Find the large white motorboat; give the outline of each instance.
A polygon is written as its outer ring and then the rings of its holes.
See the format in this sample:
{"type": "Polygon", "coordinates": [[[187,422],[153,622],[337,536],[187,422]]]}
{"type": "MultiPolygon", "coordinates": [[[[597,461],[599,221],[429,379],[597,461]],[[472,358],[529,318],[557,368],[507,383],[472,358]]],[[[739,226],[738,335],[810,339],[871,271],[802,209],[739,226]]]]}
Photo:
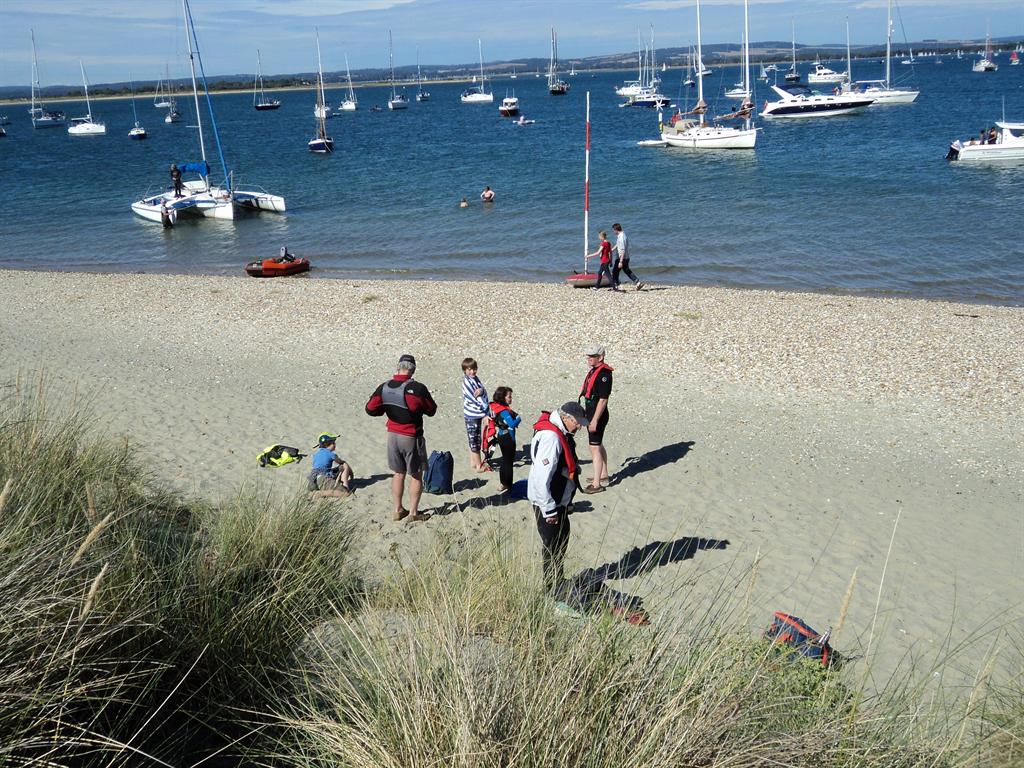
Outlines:
{"type": "MultiPolygon", "coordinates": [[[[661,124],[661,139],[667,146],[694,149],[755,149],[758,128],[752,125],[753,104],[748,100],[736,111],[719,119],[741,119],[745,122],[742,128],[723,125],[717,122],[709,124],[706,120],[707,107],[703,97],[703,68],[698,66],[698,102],[692,111],[675,114],[667,125],[661,124]]],[[[749,32],[748,23],[747,0],[744,0],[744,37],[743,56],[744,84],[750,84],[749,32]]],[[[701,62],[701,41],[700,0],[696,2],[697,32],[697,61],[701,62]]]]}
{"type": "MultiPolygon", "coordinates": [[[[891,53],[892,23],[892,0],[888,0],[887,38],[885,64],[885,80],[868,80],[852,83],[848,80],[844,87],[844,92],[856,93],[874,98],[874,105],[883,105],[906,104],[914,102],[919,94],[917,90],[905,88],[896,88],[892,87],[891,70],[892,57],[891,53]]],[[[848,56],[848,70],[852,76],[852,63],[850,59],[848,34],[847,40],[848,56]]]]}
{"type": "Polygon", "coordinates": [[[30,30],[32,46],[32,68],[31,103],[29,112],[34,128],[39,129],[64,126],[66,122],[66,116],[64,112],[59,110],[49,110],[44,107],[40,98],[41,92],[39,78],[34,35],[34,30],[30,30]]]}
{"type": "Polygon", "coordinates": [[[94,120],[91,110],[91,102],[89,98],[87,78],[85,74],[83,62],[80,59],[80,66],[82,75],[85,98],[87,107],[87,115],[84,117],[72,118],[71,123],[67,129],[69,135],[82,136],[94,136],[106,134],[106,128],[105,124],[94,120]]]}
{"type": "Polygon", "coordinates": [[[357,111],[358,107],[358,102],[353,88],[348,59],[345,54],[347,86],[348,86],[347,95],[338,108],[342,111],[357,111]]]}
{"type": "Polygon", "coordinates": [[[263,79],[262,75],[261,54],[259,49],[257,50],[258,60],[258,66],[254,81],[253,104],[255,110],[262,111],[276,110],[280,107],[281,101],[274,99],[268,99],[265,94],[263,79]]]}
{"type": "Polygon", "coordinates": [[[569,89],[569,84],[559,78],[558,73],[557,36],[553,27],[551,30],[551,52],[547,77],[547,86],[550,95],[566,95],[569,89]]]}
{"type": "Polygon", "coordinates": [[[1001,161],[1010,160],[1017,161],[1024,160],[1024,123],[1017,123],[1001,121],[996,123],[996,129],[994,137],[990,134],[965,141],[960,139],[952,142],[947,155],[947,160],[968,162],[981,161],[1001,161]]]}
{"type": "Polygon", "coordinates": [[[871,97],[858,93],[821,94],[803,85],[791,83],[783,86],[771,85],[772,90],[780,97],[775,101],[766,101],[760,115],[766,118],[794,118],[829,117],[856,112],[869,106],[875,101],[871,97]]]}
{"type": "Polygon", "coordinates": [[[511,96],[506,95],[499,107],[499,114],[503,117],[512,117],[518,115],[520,110],[519,99],[515,96],[513,91],[511,96]]]}
{"type": "MultiPolygon", "coordinates": [[[[284,198],[264,191],[241,190],[234,187],[233,174],[227,167],[215,121],[211,121],[225,181],[220,186],[211,182],[209,164],[207,160],[196,68],[197,61],[204,86],[204,92],[208,93],[198,41],[193,24],[188,0],[182,0],[182,4],[192,77],[194,103],[196,108],[197,132],[201,160],[183,164],[177,168],[183,174],[195,174],[196,178],[181,181],[181,192],[177,193],[173,187],[152,195],[147,195],[131,205],[132,211],[141,217],[168,227],[174,225],[181,216],[189,216],[233,220],[241,210],[284,212],[286,207],[284,198]]],[[[212,100],[208,98],[206,102],[212,118],[212,100]]]]}
{"type": "Polygon", "coordinates": [[[842,83],[848,79],[848,72],[836,72],[820,62],[814,62],[812,65],[813,69],[808,75],[808,83],[821,84],[830,83],[828,84],[842,83]]]}
{"type": "Polygon", "coordinates": [[[407,109],[409,105],[408,97],[403,93],[396,92],[393,59],[393,48],[392,33],[389,28],[389,53],[390,75],[391,97],[388,101],[388,109],[394,111],[407,109]]]}
{"type": "Polygon", "coordinates": [[[327,111],[321,108],[326,107],[326,98],[324,88],[318,30],[315,30],[318,69],[317,84],[317,102],[315,111],[316,125],[316,132],[314,136],[308,143],[309,151],[318,154],[328,154],[333,152],[334,144],[333,139],[327,134],[326,125],[327,111]]]}
{"type": "Polygon", "coordinates": [[[461,102],[467,104],[476,104],[493,103],[493,93],[488,92],[486,88],[486,80],[484,74],[482,52],[482,42],[478,39],[480,69],[479,84],[470,87],[463,92],[460,97],[461,102]]]}

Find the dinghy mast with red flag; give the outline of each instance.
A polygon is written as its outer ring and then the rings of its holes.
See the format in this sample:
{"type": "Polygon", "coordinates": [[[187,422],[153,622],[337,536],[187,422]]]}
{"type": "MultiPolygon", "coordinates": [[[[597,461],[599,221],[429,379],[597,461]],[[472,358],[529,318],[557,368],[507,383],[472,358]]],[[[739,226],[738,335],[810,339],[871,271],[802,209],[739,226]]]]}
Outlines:
{"type": "Polygon", "coordinates": [[[595,287],[599,274],[588,271],[589,251],[589,189],[590,143],[591,135],[590,112],[590,94],[589,90],[586,94],[586,121],[585,144],[585,173],[584,196],[584,273],[574,272],[565,278],[567,283],[575,287],[595,287]]]}

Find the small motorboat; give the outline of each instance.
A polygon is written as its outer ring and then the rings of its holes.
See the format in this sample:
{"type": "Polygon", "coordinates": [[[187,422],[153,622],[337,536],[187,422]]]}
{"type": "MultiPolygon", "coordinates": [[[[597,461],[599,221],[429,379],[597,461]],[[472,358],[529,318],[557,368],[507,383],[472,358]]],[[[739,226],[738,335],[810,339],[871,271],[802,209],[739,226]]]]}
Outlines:
{"type": "Polygon", "coordinates": [[[275,259],[266,259],[250,262],[245,267],[245,271],[249,276],[262,278],[290,276],[310,271],[310,262],[305,258],[298,258],[288,252],[287,247],[282,247],[279,257],[275,259]]]}

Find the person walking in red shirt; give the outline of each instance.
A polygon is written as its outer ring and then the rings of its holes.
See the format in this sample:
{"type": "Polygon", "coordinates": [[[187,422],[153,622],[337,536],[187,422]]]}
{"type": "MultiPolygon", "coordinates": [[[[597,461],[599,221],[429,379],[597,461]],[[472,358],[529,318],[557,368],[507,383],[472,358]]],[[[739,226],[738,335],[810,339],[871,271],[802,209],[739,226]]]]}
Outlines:
{"type": "Polygon", "coordinates": [[[601,241],[597,250],[591,254],[587,255],[588,259],[600,255],[600,263],[596,285],[594,286],[593,290],[598,290],[601,286],[603,276],[607,276],[607,281],[610,287],[614,290],[619,290],[612,280],[612,258],[611,254],[612,250],[612,246],[605,231],[601,231],[599,234],[601,241]]]}
{"type": "Polygon", "coordinates": [[[394,504],[393,521],[406,519],[417,522],[429,519],[429,515],[420,513],[418,508],[422,492],[423,473],[427,464],[427,454],[423,428],[423,416],[432,417],[436,412],[437,406],[426,386],[412,378],[416,368],[416,361],[412,355],[404,354],[399,359],[396,372],[393,378],[377,387],[365,406],[366,413],[372,416],[386,415],[388,465],[393,473],[392,494],[394,504]],[[409,509],[402,506],[407,474],[409,478],[409,509]]]}

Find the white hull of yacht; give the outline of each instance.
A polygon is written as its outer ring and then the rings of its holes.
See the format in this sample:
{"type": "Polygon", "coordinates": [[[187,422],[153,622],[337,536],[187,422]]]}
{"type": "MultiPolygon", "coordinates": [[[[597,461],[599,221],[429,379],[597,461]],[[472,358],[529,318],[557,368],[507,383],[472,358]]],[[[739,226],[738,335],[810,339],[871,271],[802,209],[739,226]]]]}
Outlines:
{"type": "Polygon", "coordinates": [[[106,134],[106,128],[105,124],[79,118],[80,119],[73,119],[71,124],[67,129],[68,135],[81,136],[97,136],[106,134]]]}
{"type": "Polygon", "coordinates": [[[389,110],[404,110],[408,108],[409,104],[408,100],[404,98],[396,98],[388,101],[388,106],[389,110]]]}
{"type": "Polygon", "coordinates": [[[885,105],[906,104],[913,103],[919,94],[919,91],[898,89],[870,88],[863,91],[864,95],[875,100],[872,106],[885,105]]]}
{"type": "Polygon", "coordinates": [[[493,94],[487,93],[472,93],[460,95],[460,99],[461,103],[468,104],[488,104],[493,103],[493,94]]]}
{"type": "Polygon", "coordinates": [[[340,111],[357,111],[358,107],[358,103],[353,100],[346,100],[342,102],[339,108],[340,111]]]}
{"type": "Polygon", "coordinates": [[[670,146],[692,149],[754,149],[756,145],[757,128],[743,129],[723,126],[691,124],[685,125],[681,128],[670,127],[663,130],[661,134],[661,140],[670,146]]]}

